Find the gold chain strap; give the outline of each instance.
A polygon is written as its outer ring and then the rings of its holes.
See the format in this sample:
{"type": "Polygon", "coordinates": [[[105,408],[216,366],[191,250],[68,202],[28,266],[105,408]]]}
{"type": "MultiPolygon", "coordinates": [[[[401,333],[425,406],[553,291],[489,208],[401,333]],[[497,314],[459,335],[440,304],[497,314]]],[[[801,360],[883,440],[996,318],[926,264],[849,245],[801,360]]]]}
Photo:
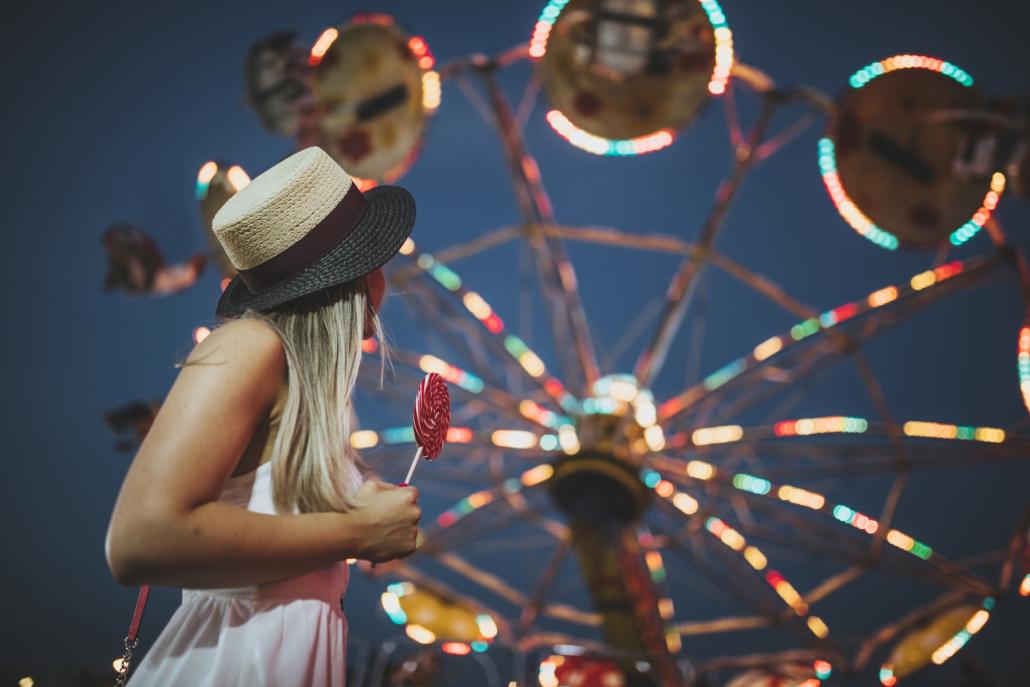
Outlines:
{"type": "Polygon", "coordinates": [[[133,651],[138,645],[138,637],[130,640],[127,635],[124,640],[124,652],[119,666],[117,670],[117,676],[115,682],[115,687],[124,687],[126,683],[133,655],[133,651]]]}

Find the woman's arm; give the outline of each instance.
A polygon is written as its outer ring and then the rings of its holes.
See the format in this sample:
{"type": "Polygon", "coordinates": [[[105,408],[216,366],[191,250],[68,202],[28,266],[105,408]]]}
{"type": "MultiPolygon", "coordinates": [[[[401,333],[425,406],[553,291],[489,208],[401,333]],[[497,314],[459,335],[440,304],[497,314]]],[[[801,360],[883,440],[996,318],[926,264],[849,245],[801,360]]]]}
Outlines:
{"type": "Polygon", "coordinates": [[[244,586],[294,576],[348,557],[397,556],[397,533],[383,531],[384,514],[398,528],[409,520],[417,522],[417,492],[377,487],[366,491],[376,497],[375,507],[359,508],[347,513],[322,513],[274,516],[255,513],[216,500],[223,485],[234,470],[257,425],[273,405],[287,363],[276,332],[256,320],[238,320],[218,328],[194,349],[167,397],[128,472],[114,508],[105,546],[109,567],[122,584],[150,583],[193,588],[244,586]],[[394,536],[393,547],[384,551],[380,545],[384,536],[394,536]]]}

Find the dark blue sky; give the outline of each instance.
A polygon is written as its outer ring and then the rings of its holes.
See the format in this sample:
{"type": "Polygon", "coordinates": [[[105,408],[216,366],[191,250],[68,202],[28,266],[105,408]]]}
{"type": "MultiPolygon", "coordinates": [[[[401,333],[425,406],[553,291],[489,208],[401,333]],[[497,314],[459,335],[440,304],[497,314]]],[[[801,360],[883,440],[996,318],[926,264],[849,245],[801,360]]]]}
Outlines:
{"type": "MultiPolygon", "coordinates": [[[[0,402],[7,444],[0,511],[7,526],[0,673],[3,679],[47,666],[106,668],[120,644],[135,595],[112,580],[103,557],[103,535],[129,456],[115,451],[100,414],[131,399],[163,396],[174,377],[173,361],[189,349],[192,328],[212,317],[218,282],[212,271],[185,294],[153,301],[102,293],[105,260],[99,238],[112,220],[134,221],[152,234],[172,261],[202,248],[203,238],[191,190],[198,167],[209,158],[230,158],[255,174],[291,151],[291,142],[266,133],[243,105],[242,60],[251,42],[277,28],[295,29],[307,44],[324,28],[361,9],[388,11],[426,39],[441,62],[474,52],[493,53],[527,39],[543,2],[456,2],[112,3],[19,3],[2,24],[4,127],[7,155],[2,208],[8,248],[0,282],[9,296],[4,358],[7,389],[0,402]]],[[[808,84],[836,94],[856,68],[894,53],[911,52],[940,56],[965,68],[987,94],[1025,94],[1030,72],[1025,18],[1014,17],[1011,2],[750,2],[727,0],[724,4],[740,60],[758,66],[782,84],[808,84]]],[[[835,213],[819,181],[815,146],[822,122],[749,177],[718,247],[822,311],[925,269],[932,254],[888,253],[857,237],[835,213]]],[[[1015,370],[1015,344],[1023,307],[1011,280],[959,296],[872,344],[867,354],[898,417],[1009,427],[1023,417],[1015,370]]],[[[561,221],[694,236],[729,157],[721,106],[714,102],[669,150],[636,159],[601,159],[572,148],[549,131],[539,101],[526,132],[561,221]]],[[[422,157],[401,183],[413,192],[420,208],[415,236],[423,249],[441,249],[518,219],[497,141],[453,84],[447,84],[422,157]]],[[[913,531],[960,557],[964,551],[1001,547],[1027,498],[1024,467],[914,480],[899,514],[913,531]]],[[[592,331],[604,352],[641,309],[662,294],[677,261],[572,245],[592,331]]],[[[708,373],[795,321],[723,280],[711,282],[711,322],[700,355],[700,371],[708,373]]],[[[1004,686],[1030,666],[1016,636],[1026,636],[1030,611],[1018,598],[1002,604],[990,626],[965,650],[1004,686]]],[[[517,319],[517,252],[510,246],[458,265],[463,277],[514,323],[517,319]]],[[[821,380],[797,411],[800,415],[869,415],[872,411],[851,370],[840,370],[821,380]]],[[[370,603],[382,586],[354,576],[347,601],[352,633],[375,642],[393,630],[370,603]]],[[[1030,247],[1030,203],[1006,197],[999,215],[1018,246],[1030,247]]],[[[689,337],[680,336],[656,392],[660,399],[684,387],[689,337]]],[[[149,609],[142,643],[147,647],[178,602],[178,591],[159,590],[149,609]]],[[[387,323],[401,341],[412,342],[419,335],[401,297],[386,308],[387,323]]],[[[511,97],[517,99],[529,69],[520,65],[502,79],[511,97]]],[[[957,660],[940,672],[909,684],[954,684],[957,660]]],[[[978,236],[956,256],[987,252],[987,238],[978,236]]],[[[538,317],[529,342],[550,355],[538,317]]],[[[362,412],[371,425],[389,416],[370,406],[362,412]]],[[[841,490],[841,499],[861,503],[867,492],[841,490]]],[[[632,364],[635,348],[615,366],[621,372],[632,364]]]]}

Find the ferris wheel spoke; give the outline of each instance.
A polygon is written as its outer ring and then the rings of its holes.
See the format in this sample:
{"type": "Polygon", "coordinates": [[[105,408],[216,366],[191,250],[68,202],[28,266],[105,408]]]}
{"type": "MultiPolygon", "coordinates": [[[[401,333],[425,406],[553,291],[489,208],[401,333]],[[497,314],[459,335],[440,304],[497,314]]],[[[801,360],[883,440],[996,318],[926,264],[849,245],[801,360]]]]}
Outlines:
{"type": "Polygon", "coordinates": [[[542,84],[542,78],[539,71],[533,70],[525,86],[517,108],[515,118],[520,130],[524,130],[530,116],[536,103],[537,95],[539,94],[542,84]]]}
{"type": "Polygon", "coordinates": [[[802,596],[804,602],[811,606],[843,588],[856,580],[867,571],[866,567],[862,565],[853,565],[842,571],[830,576],[814,587],[807,593],[802,596]]]}
{"type": "Polygon", "coordinates": [[[713,246],[721,230],[729,206],[734,198],[744,176],[755,161],[754,151],[763,139],[775,109],[775,101],[769,97],[763,97],[761,111],[745,143],[737,147],[736,160],[729,174],[720,185],[715,202],[699,233],[697,245],[701,250],[684,260],[667,289],[667,303],[651,340],[641,353],[634,368],[634,375],[642,387],[650,386],[663,366],[670,347],[693,295],[697,277],[707,262],[706,251],[713,246]]]}
{"type": "MultiPolygon", "coordinates": [[[[851,351],[851,357],[859,373],[860,378],[882,422],[899,462],[899,468],[904,468],[907,464],[907,447],[903,440],[904,434],[889,406],[884,392],[871,367],[860,350],[855,349],[851,351]]],[[[888,525],[892,517],[904,485],[904,475],[899,471],[884,508],[880,521],[888,525]]]]}
{"type": "Polygon", "coordinates": [[[777,486],[765,479],[739,473],[731,477],[716,472],[714,467],[707,463],[704,473],[698,465],[677,469],[661,460],[652,461],[652,466],[658,469],[673,467],[664,471],[675,482],[691,482],[690,472],[704,476],[703,481],[712,481],[724,488],[708,492],[710,496],[727,499],[735,492],[747,498],[751,509],[761,513],[763,522],[770,520],[785,523],[790,529],[791,534],[750,521],[741,523],[743,531],[756,538],[808,552],[833,557],[848,563],[882,568],[888,572],[931,579],[949,586],[959,586],[978,593],[987,593],[991,587],[987,582],[952,562],[925,544],[899,530],[891,529],[870,544],[852,536],[844,536],[838,527],[828,527],[832,522],[826,517],[831,515],[838,525],[851,525],[855,533],[864,533],[871,537],[879,532],[881,525],[874,519],[843,504],[834,504],[821,494],[787,484],[777,486]],[[899,559],[882,553],[881,544],[884,539],[893,547],[911,555],[911,559],[899,559]],[[822,516],[824,520],[803,515],[822,516]]]}
{"type": "Polygon", "coordinates": [[[790,125],[775,137],[761,144],[756,151],[755,154],[759,161],[763,160],[770,156],[795,139],[802,134],[818,119],[818,115],[815,111],[809,110],[790,125]]]}
{"type": "MultiPolygon", "coordinates": [[[[784,419],[771,424],[745,427],[737,424],[698,427],[691,432],[672,435],[666,444],[666,451],[715,451],[738,445],[747,445],[764,449],[778,446],[797,447],[801,450],[818,451],[820,444],[814,443],[814,437],[838,436],[859,439],[866,437],[882,438],[881,447],[888,445],[893,428],[886,423],[855,416],[826,416],[822,417],[784,419]]],[[[898,427],[901,434],[911,440],[942,442],[953,442],[980,447],[1011,446],[1021,448],[1027,447],[1030,437],[1009,435],[1003,429],[995,427],[959,425],[935,421],[909,420],[898,427]]],[[[855,443],[828,444],[835,451],[855,443]]],[[[829,455],[832,450],[828,449],[820,454],[829,455]]]]}
{"type": "Polygon", "coordinates": [[[767,628],[774,625],[774,620],[766,616],[730,616],[703,621],[686,621],[678,623],[673,626],[674,630],[682,636],[695,636],[721,634],[725,633],[767,628]]]}
{"type": "MultiPolygon", "coordinates": [[[[518,337],[512,334],[507,334],[504,322],[480,295],[464,287],[460,278],[455,272],[428,253],[419,253],[412,241],[405,253],[423,273],[427,280],[439,287],[430,298],[453,314],[459,306],[481,326],[477,328],[477,338],[497,360],[503,361],[505,370],[517,368],[521,378],[545,393],[559,409],[566,410],[575,407],[575,398],[558,379],[549,374],[543,360],[518,337]],[[509,365],[507,361],[513,361],[516,365],[509,365]]],[[[492,377],[495,371],[485,371],[484,375],[492,377]]]]}
{"type": "Polygon", "coordinates": [[[756,612],[765,619],[768,626],[777,626],[782,624],[785,616],[777,609],[756,599],[753,593],[756,588],[742,584],[736,576],[727,574],[709,561],[706,557],[699,555],[687,541],[688,537],[681,533],[668,533],[663,535],[667,542],[667,548],[699,573],[710,583],[745,607],[756,612]]]}
{"type": "Polygon", "coordinates": [[[463,556],[466,560],[478,550],[475,546],[476,542],[489,542],[488,537],[512,526],[520,520],[520,515],[510,510],[505,512],[486,524],[480,524],[476,529],[458,528],[443,541],[435,541],[427,552],[427,557],[433,560],[438,560],[442,557],[453,554],[463,556]]]}
{"type": "MultiPolygon", "coordinates": [[[[482,252],[513,241],[521,237],[524,232],[521,226],[505,226],[486,232],[474,239],[464,243],[453,245],[447,248],[437,251],[434,255],[439,262],[450,264],[473,256],[482,252]]],[[[413,274],[415,270],[408,270],[413,274]]]]}
{"type": "Polygon", "coordinates": [[[866,299],[845,304],[797,324],[786,334],[771,337],[758,345],[747,355],[733,361],[706,377],[703,381],[661,404],[658,417],[665,423],[684,421],[703,403],[732,406],[732,413],[741,413],[769,396],[795,384],[807,374],[838,359],[893,325],[913,316],[952,292],[985,279],[1004,263],[1002,254],[996,253],[989,257],[975,257],[963,262],[958,261],[916,275],[906,284],[888,286],[873,292],[866,299]]]}
{"type": "MultiPolygon", "coordinates": [[[[887,572],[924,578],[923,572],[914,563],[932,567],[931,577],[941,582],[981,594],[990,593],[990,585],[986,580],[972,573],[970,565],[951,561],[901,531],[883,526],[867,516],[840,504],[833,506],[820,494],[784,484],[776,490],[768,481],[739,474],[733,478],[733,487],[746,493],[753,509],[760,511],[762,522],[783,522],[793,533],[788,537],[781,531],[756,526],[754,520],[747,521],[743,529],[757,538],[824,556],[830,556],[867,567],[881,567],[887,572]],[[782,500],[801,505],[824,515],[831,509],[834,519],[867,533],[881,535],[869,545],[858,543],[852,548],[838,546],[852,541],[848,538],[842,538],[839,531],[828,530],[826,525],[803,518],[786,503],[779,503],[767,494],[774,493],[782,500]],[[880,553],[883,539],[896,548],[911,554],[922,561],[895,560],[880,553]]],[[[711,496],[727,498],[724,492],[706,492],[711,496]]]]}
{"type": "MultiPolygon", "coordinates": [[[[670,459],[679,462],[679,471],[689,470],[691,457],[697,466],[707,465],[702,459],[716,462],[724,469],[739,449],[745,448],[764,460],[756,475],[766,478],[783,478],[794,477],[812,479],[924,469],[970,466],[996,462],[1017,462],[1030,460],[1030,440],[1025,436],[1012,436],[1000,428],[967,426],[918,420],[904,422],[900,428],[904,435],[905,457],[902,465],[889,442],[889,429],[885,424],[858,417],[830,416],[784,420],[774,424],[749,427],[726,425],[698,428],[688,436],[684,433],[672,435],[667,443],[664,454],[653,459],[658,464],[670,459]],[[829,438],[834,435],[853,438],[849,441],[820,441],[810,437],[829,438]]],[[[664,470],[677,470],[670,463],[664,470]]]]}
{"type": "Polygon", "coordinates": [[[479,294],[463,288],[459,276],[436,261],[432,255],[423,264],[431,263],[427,269],[420,268],[417,258],[412,261],[424,282],[432,288],[416,292],[425,307],[416,309],[415,313],[427,323],[430,334],[444,338],[452,350],[465,352],[476,373],[496,386],[507,386],[514,393],[521,395],[524,383],[544,391],[543,383],[548,379],[538,380],[534,377],[545,366],[535,353],[523,354],[528,348],[521,340],[508,334],[505,322],[479,294]],[[460,339],[453,334],[452,328],[463,335],[460,339]],[[446,322],[446,326],[440,326],[441,321],[446,322]]]}
{"type": "MultiPolygon", "coordinates": [[[[595,627],[600,626],[602,622],[601,614],[591,611],[584,610],[567,604],[555,603],[549,603],[541,610],[541,615],[562,621],[574,623],[586,626],[595,627]]],[[[584,644],[582,639],[576,641],[577,644],[584,644]]]]}
{"type": "Polygon", "coordinates": [[[614,343],[606,353],[601,363],[602,369],[609,370],[614,369],[618,361],[645,329],[656,317],[661,306],[661,298],[656,298],[645,307],[623,331],[619,338],[614,343]]]}
{"type": "Polygon", "coordinates": [[[768,567],[770,559],[756,546],[750,543],[739,533],[720,519],[701,511],[696,501],[685,494],[666,488],[658,494],[666,500],[660,502],[663,511],[675,513],[679,511],[690,516],[687,525],[664,536],[667,540],[671,538],[682,546],[685,539],[689,540],[696,554],[699,547],[709,546],[709,542],[702,539],[702,529],[694,524],[704,520],[704,530],[721,542],[722,546],[715,549],[731,569],[736,571],[730,576],[736,580],[752,579],[763,571],[762,584],[750,585],[756,588],[765,589],[764,596],[768,597],[767,585],[773,589],[787,607],[778,613],[761,607],[760,611],[782,623],[788,623],[792,629],[800,628],[806,642],[815,644],[828,653],[839,656],[839,652],[828,638],[829,629],[823,620],[810,612],[810,604],[786,579],[780,572],[768,567]]]}
{"type": "Polygon", "coordinates": [[[571,547],[571,537],[565,537],[558,540],[550,558],[541,571],[528,604],[522,609],[515,635],[523,635],[529,632],[546,603],[559,569],[565,561],[571,547]]]}
{"type": "Polygon", "coordinates": [[[695,260],[707,260],[727,274],[789,312],[803,319],[819,316],[818,311],[801,303],[768,278],[733,261],[727,256],[711,248],[707,248],[685,241],[677,236],[661,234],[630,233],[607,227],[591,227],[555,225],[543,229],[548,234],[571,240],[637,250],[646,250],[683,255],[695,260]]]}
{"type": "Polygon", "coordinates": [[[732,548],[714,546],[701,537],[700,533],[666,532],[668,546],[719,588],[728,593],[745,606],[766,618],[770,626],[785,626],[800,637],[804,642],[820,649],[824,654],[839,658],[840,654],[829,639],[824,623],[815,616],[808,615],[807,605],[802,608],[800,597],[794,598],[798,593],[777,573],[778,592],[787,606],[782,608],[772,605],[769,585],[759,581],[753,565],[745,565],[742,558],[732,555],[732,548]],[[698,547],[719,559],[725,571],[713,567],[706,556],[697,555],[698,547]],[[791,591],[789,596],[782,588],[785,583],[791,591]],[[817,635],[814,626],[820,628],[817,635]],[[689,545],[687,540],[693,542],[694,546],[689,545]]]}
{"type": "Polygon", "coordinates": [[[740,147],[744,142],[744,135],[741,126],[736,104],[736,80],[733,79],[728,82],[722,101],[724,115],[731,144],[734,150],[740,147]]]}
{"type": "MultiPolygon", "coordinates": [[[[887,401],[883,389],[861,351],[856,348],[849,352],[862,382],[885,429],[891,445],[895,450],[901,464],[906,463],[906,448],[903,442],[903,431],[896,421],[887,401]]],[[[893,513],[893,507],[889,502],[885,507],[885,512],[893,513]]],[[[890,518],[885,517],[880,520],[887,522],[890,518]]],[[[892,487],[892,492],[896,491],[892,487]]]]}
{"type": "MultiPolygon", "coordinates": [[[[428,558],[439,561],[461,545],[473,543],[491,532],[509,525],[512,519],[509,512],[499,517],[489,518],[491,514],[488,509],[477,507],[445,526],[441,526],[439,518],[433,527],[425,531],[422,543],[412,554],[402,561],[393,561],[377,565],[371,572],[375,575],[388,575],[401,565],[414,565],[428,558]]],[[[453,514],[453,509],[444,513],[441,517],[453,514]]],[[[465,503],[466,499],[458,504],[465,503]]]]}
{"type": "MultiPolygon", "coordinates": [[[[818,312],[789,295],[780,287],[764,276],[746,268],[714,250],[702,248],[674,236],[661,234],[631,234],[607,227],[553,226],[546,231],[573,240],[640,250],[649,250],[677,254],[699,259],[705,259],[743,284],[795,315],[804,319],[818,316],[818,312]]],[[[648,307],[628,329],[624,338],[632,332],[633,339],[637,336],[636,328],[655,316],[648,307]]],[[[621,344],[613,347],[622,355],[621,344]]]]}
{"type": "MultiPolygon", "coordinates": [[[[809,480],[873,475],[896,472],[899,468],[897,458],[881,445],[840,445],[836,455],[831,458],[826,455],[833,450],[820,445],[810,446],[811,452],[799,444],[785,444],[780,446],[764,445],[756,448],[762,456],[777,459],[776,464],[764,464],[760,471],[761,476],[772,479],[796,479],[809,480]],[[805,462],[794,460],[800,456],[807,456],[805,462]]],[[[981,466],[990,463],[1009,463],[1030,461],[1027,444],[1007,443],[999,445],[978,447],[926,445],[908,445],[905,469],[909,471],[981,466]]]]}
{"type": "MultiPolygon", "coordinates": [[[[732,474],[721,472],[709,463],[694,460],[687,462],[658,458],[651,461],[652,467],[661,471],[675,481],[685,483],[710,481],[721,488],[706,493],[725,499],[734,493],[746,495],[753,508],[759,508],[768,516],[776,520],[786,520],[793,530],[799,534],[812,531],[813,527],[819,528],[815,541],[819,541],[829,535],[831,539],[838,539],[821,524],[801,517],[805,513],[815,513],[823,516],[832,515],[835,520],[871,535],[881,533],[891,545],[914,556],[948,574],[955,572],[955,566],[924,544],[897,530],[890,529],[873,519],[842,504],[833,504],[823,494],[787,484],[776,485],[764,478],[742,473],[732,474]],[[807,510],[797,510],[796,505],[807,510]]],[[[878,557],[878,549],[865,548],[863,555],[874,554],[878,557]]]]}
{"type": "Polygon", "coordinates": [[[712,264],[741,283],[793,315],[806,320],[819,315],[818,311],[787,293],[784,289],[767,277],[746,267],[739,263],[716,251],[712,250],[707,255],[712,264]]]}
{"type": "Polygon", "coordinates": [[[497,539],[481,541],[469,546],[469,549],[479,552],[495,552],[508,550],[519,551],[528,551],[550,547],[554,541],[553,535],[536,533],[522,536],[515,535],[497,539]]]}
{"type": "Polygon", "coordinates": [[[526,494],[535,495],[550,476],[540,469],[551,467],[546,464],[541,464],[522,473],[519,478],[507,478],[496,486],[470,494],[439,515],[433,525],[425,530],[424,543],[408,560],[437,554],[442,551],[472,544],[488,534],[504,528],[519,520],[531,523],[558,539],[567,536],[567,528],[538,513],[526,500],[526,494]],[[503,513],[497,516],[497,512],[503,508],[503,513]]]}
{"type": "MultiPolygon", "coordinates": [[[[487,126],[494,127],[496,126],[494,119],[493,113],[483,97],[476,90],[464,69],[462,72],[455,74],[455,81],[462,93],[477,112],[483,121],[487,126]]],[[[445,73],[441,69],[441,74],[445,73]]]]}
{"type": "MultiPolygon", "coordinates": [[[[516,367],[521,375],[525,373],[518,364],[491,335],[491,329],[503,328],[503,322],[477,294],[467,297],[469,303],[475,305],[480,313],[488,313],[485,323],[470,312],[464,298],[459,301],[448,290],[440,291],[440,281],[421,270],[420,275],[431,288],[412,292],[419,300],[419,306],[411,310],[428,325],[428,331],[431,336],[441,340],[450,350],[463,353],[477,375],[497,386],[504,386],[509,374],[516,367]]],[[[443,274],[449,280],[449,275],[443,274]]]]}
{"type": "Polygon", "coordinates": [[[503,68],[529,58],[529,45],[523,42],[511,46],[486,58],[479,52],[453,59],[440,67],[439,71],[441,79],[457,78],[467,73],[477,71],[488,65],[497,68],[503,68]]]}
{"type": "Polygon", "coordinates": [[[778,529],[771,528],[762,529],[757,526],[754,518],[740,520],[742,531],[769,542],[782,545],[786,542],[787,548],[810,550],[820,548],[826,543],[828,554],[835,554],[837,558],[849,563],[869,560],[869,551],[861,540],[853,536],[844,536],[828,522],[803,518],[801,514],[792,511],[785,505],[774,501],[762,502],[754,495],[735,493],[731,490],[716,489],[715,491],[706,491],[705,507],[683,526],[683,531],[699,531],[703,528],[733,550],[745,553],[745,559],[757,569],[764,569],[767,562],[762,556],[755,556],[753,561],[746,556],[747,542],[736,529],[729,527],[725,518],[720,516],[726,509],[722,502],[730,503],[741,497],[749,501],[749,509],[790,529],[789,538],[778,529]]]}
{"type": "MultiPolygon", "coordinates": [[[[725,377],[731,376],[744,367],[738,361],[709,375],[682,396],[691,407],[671,421],[660,421],[668,434],[681,425],[703,426],[731,420],[742,415],[749,409],[763,404],[787,392],[805,393],[820,382],[842,355],[839,343],[823,338],[790,351],[779,359],[776,365],[743,371],[740,379],[730,379],[724,388],[717,388],[725,377]],[[710,394],[705,382],[712,388],[710,394]]],[[[665,402],[672,406],[676,399],[665,402]]]]}
{"type": "Polygon", "coordinates": [[[544,231],[571,240],[630,249],[670,253],[699,260],[704,259],[738,281],[796,316],[805,319],[818,316],[818,311],[800,302],[767,277],[741,265],[718,251],[688,242],[674,235],[649,233],[631,233],[610,227],[554,225],[544,231]]]}
{"type": "Polygon", "coordinates": [[[711,294],[711,281],[710,274],[702,274],[699,278],[698,292],[699,296],[690,326],[687,358],[684,366],[686,373],[682,383],[689,384],[696,380],[701,362],[701,357],[703,350],[704,336],[709,320],[709,306],[711,294]]]}
{"type": "Polygon", "coordinates": [[[471,563],[454,553],[443,553],[435,557],[440,564],[470,581],[518,607],[524,607],[528,600],[526,596],[496,575],[485,570],[471,563]]]}
{"type": "MultiPolygon", "coordinates": [[[[897,530],[891,530],[887,539],[892,546],[904,551],[907,545],[913,557],[902,557],[884,554],[885,550],[853,537],[842,538],[839,531],[829,535],[836,540],[831,545],[824,537],[814,538],[803,538],[785,535],[782,531],[761,525],[751,524],[743,527],[745,532],[756,538],[811,553],[830,556],[849,564],[866,566],[896,576],[930,581],[946,587],[961,589],[978,594],[990,593],[990,584],[981,577],[954,563],[937,552],[897,530]],[[914,551],[927,551],[925,559],[914,551]]],[[[755,509],[774,519],[785,517],[767,504],[753,504],[755,509]]],[[[834,517],[841,508],[860,518],[865,516],[838,505],[835,509],[834,517]]],[[[807,522],[808,528],[812,529],[813,522],[807,522]]]]}
{"type": "Polygon", "coordinates": [[[628,232],[617,228],[591,225],[574,225],[552,224],[541,228],[546,235],[574,241],[616,247],[625,249],[668,253],[683,256],[693,256],[700,252],[699,248],[677,236],[669,234],[628,232]]]}
{"type": "MultiPolygon", "coordinates": [[[[725,591],[742,603],[778,624],[795,615],[794,610],[771,603],[772,598],[766,587],[743,582],[753,579],[756,572],[765,568],[768,561],[762,554],[760,563],[758,558],[734,555],[745,549],[746,545],[741,547],[731,546],[712,530],[705,526],[695,526],[710,517],[708,511],[697,511],[696,516],[691,517],[686,525],[671,527],[664,523],[655,528],[656,536],[688,563],[695,567],[720,588],[729,585],[725,591]],[[716,568],[711,562],[712,556],[734,574],[726,576],[723,571],[716,568]],[[703,536],[705,531],[719,539],[724,546],[718,547],[703,536]],[[743,561],[747,563],[747,567],[742,566],[743,561]]],[[[658,501],[662,510],[675,518],[682,518],[674,498],[672,502],[658,501]]]]}
{"type": "Polygon", "coordinates": [[[542,226],[553,224],[554,218],[552,205],[543,185],[538,165],[525,147],[521,130],[492,70],[481,70],[480,75],[486,87],[513,186],[530,244],[536,257],[541,288],[554,322],[567,323],[572,345],[559,336],[565,326],[554,326],[555,348],[559,355],[572,350],[577,365],[565,367],[566,378],[572,380],[576,374],[584,387],[589,387],[599,376],[596,357],[586,317],[579,294],[574,268],[560,239],[546,236],[541,230],[542,226]]]}
{"type": "Polygon", "coordinates": [[[412,308],[412,312],[428,325],[446,324],[440,327],[429,327],[425,342],[421,342],[423,350],[442,348],[448,350],[448,357],[456,361],[461,360],[479,380],[496,388],[506,387],[504,374],[509,366],[509,360],[505,358],[497,358],[491,346],[484,341],[478,327],[468,320],[463,314],[456,311],[451,304],[440,299],[433,293],[425,291],[414,291],[408,293],[419,300],[417,307],[412,308]]]}
{"type": "Polygon", "coordinates": [[[830,544],[824,540],[820,541],[804,539],[768,527],[756,525],[742,528],[746,534],[755,539],[796,551],[835,560],[847,565],[861,565],[897,577],[933,583],[945,588],[960,590],[967,594],[988,594],[991,588],[985,580],[947,564],[939,557],[932,566],[919,566],[899,558],[886,556],[870,557],[868,546],[848,548],[840,541],[830,544]],[[941,570],[949,567],[955,568],[951,570],[941,570]]]}
{"type": "MultiPolygon", "coordinates": [[[[828,368],[846,354],[852,354],[861,345],[888,328],[914,315],[959,286],[951,283],[949,291],[941,290],[921,295],[922,299],[909,299],[905,306],[878,313],[876,317],[867,317],[856,333],[845,333],[839,330],[819,330],[821,320],[831,321],[839,311],[848,312],[855,302],[822,314],[819,318],[800,323],[791,329],[791,336],[772,337],[756,347],[750,355],[728,364],[705,379],[703,383],[692,388],[660,407],[670,416],[678,416],[675,421],[684,421],[707,409],[718,408],[721,417],[732,417],[743,413],[752,407],[828,368]],[[812,341],[808,337],[821,331],[828,336],[812,341]],[[765,359],[773,355],[776,350],[774,364],[763,364],[765,359]]],[[[869,297],[886,291],[882,289],[869,297]]]]}

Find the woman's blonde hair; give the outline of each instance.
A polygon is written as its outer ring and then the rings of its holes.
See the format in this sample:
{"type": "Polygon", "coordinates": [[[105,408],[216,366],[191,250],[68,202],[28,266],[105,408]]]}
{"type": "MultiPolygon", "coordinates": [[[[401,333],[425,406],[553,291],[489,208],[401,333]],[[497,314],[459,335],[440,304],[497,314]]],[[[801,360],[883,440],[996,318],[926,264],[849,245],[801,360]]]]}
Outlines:
{"type": "MultiPolygon", "coordinates": [[[[278,513],[343,511],[357,506],[354,497],[363,480],[364,465],[358,452],[351,446],[350,439],[356,420],[351,403],[362,355],[362,341],[367,317],[371,316],[377,341],[384,342],[380,319],[370,306],[365,280],[360,279],[305,296],[265,313],[249,310],[241,317],[261,320],[276,331],[283,343],[287,360],[288,387],[278,432],[273,444],[272,499],[278,513]]],[[[381,345],[383,368],[380,374],[381,383],[387,360],[385,346],[381,345]]]]}

